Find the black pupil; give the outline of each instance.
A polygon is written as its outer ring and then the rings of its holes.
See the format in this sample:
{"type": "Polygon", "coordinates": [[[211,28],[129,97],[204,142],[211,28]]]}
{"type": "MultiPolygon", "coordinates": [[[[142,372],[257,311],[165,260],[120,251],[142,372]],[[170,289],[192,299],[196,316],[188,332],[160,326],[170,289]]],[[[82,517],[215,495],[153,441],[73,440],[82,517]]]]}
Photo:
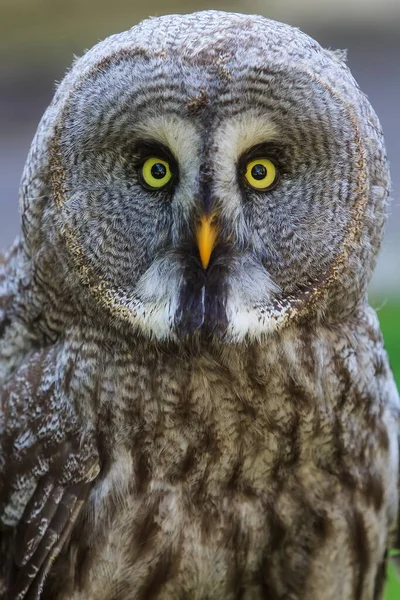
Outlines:
{"type": "Polygon", "coordinates": [[[257,180],[261,180],[265,178],[267,174],[267,170],[265,166],[261,164],[258,164],[254,165],[251,171],[251,174],[253,178],[257,180]]]}
{"type": "Polygon", "coordinates": [[[161,163],[155,163],[151,168],[151,175],[156,179],[162,179],[166,176],[167,172],[166,166],[161,163]]]}

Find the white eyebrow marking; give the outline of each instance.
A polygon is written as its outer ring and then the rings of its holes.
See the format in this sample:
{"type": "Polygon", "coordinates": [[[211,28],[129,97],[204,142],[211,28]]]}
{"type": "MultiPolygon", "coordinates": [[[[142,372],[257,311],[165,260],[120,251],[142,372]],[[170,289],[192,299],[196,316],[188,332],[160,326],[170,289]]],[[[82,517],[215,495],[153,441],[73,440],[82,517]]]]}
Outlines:
{"type": "Polygon", "coordinates": [[[263,115],[254,111],[249,111],[245,113],[228,119],[218,131],[218,149],[228,160],[232,164],[236,164],[237,159],[247,150],[258,144],[279,139],[279,130],[267,113],[263,115]]]}
{"type": "Polygon", "coordinates": [[[181,162],[190,159],[192,162],[194,157],[198,157],[200,152],[201,144],[200,136],[191,122],[187,119],[183,119],[175,115],[166,114],[154,117],[146,118],[142,121],[137,123],[135,130],[135,134],[139,137],[148,138],[159,142],[168,147],[177,159],[181,162]]]}
{"type": "Polygon", "coordinates": [[[215,181],[215,195],[222,199],[221,210],[224,216],[235,225],[235,234],[244,239],[247,230],[243,218],[241,206],[241,195],[238,185],[237,162],[241,155],[252,147],[265,142],[278,140],[280,136],[279,128],[273,123],[272,118],[267,112],[262,114],[255,110],[250,110],[245,113],[227,118],[218,129],[215,134],[215,142],[216,152],[214,158],[215,163],[218,167],[218,176],[215,181]]]}

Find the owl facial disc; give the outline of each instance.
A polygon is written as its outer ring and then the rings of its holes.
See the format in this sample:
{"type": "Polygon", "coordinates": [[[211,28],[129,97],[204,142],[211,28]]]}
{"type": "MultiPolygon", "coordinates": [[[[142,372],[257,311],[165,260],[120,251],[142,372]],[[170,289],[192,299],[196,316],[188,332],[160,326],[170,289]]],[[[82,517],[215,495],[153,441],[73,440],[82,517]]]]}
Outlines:
{"type": "Polygon", "coordinates": [[[107,321],[107,325],[162,340],[181,340],[184,336],[206,331],[229,343],[258,340],[299,319],[336,319],[352,312],[365,293],[382,236],[388,192],[388,173],[379,122],[365,97],[361,94],[341,57],[320,47],[315,41],[299,31],[258,16],[235,15],[228,27],[224,13],[214,12],[180,16],[182,26],[171,36],[170,25],[177,17],[165,17],[149,21],[96,46],[77,61],[60,86],[35,138],[21,188],[21,196],[25,242],[44,288],[52,291],[52,304],[70,297],[74,313],[89,319],[107,321]]]}

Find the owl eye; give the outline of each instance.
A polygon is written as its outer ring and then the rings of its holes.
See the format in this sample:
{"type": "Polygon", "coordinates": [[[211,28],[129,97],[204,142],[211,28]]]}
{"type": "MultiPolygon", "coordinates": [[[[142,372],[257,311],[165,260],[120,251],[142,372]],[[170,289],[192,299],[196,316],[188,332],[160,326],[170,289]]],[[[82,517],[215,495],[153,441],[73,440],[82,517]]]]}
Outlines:
{"type": "Polygon", "coordinates": [[[168,162],[159,158],[153,157],[146,160],[140,170],[139,174],[142,184],[149,189],[159,189],[165,186],[172,178],[172,173],[168,162]]]}
{"type": "Polygon", "coordinates": [[[277,184],[279,177],[278,171],[274,164],[269,159],[263,158],[258,158],[260,159],[253,160],[247,163],[245,175],[246,182],[253,188],[262,191],[269,190],[277,184]]]}

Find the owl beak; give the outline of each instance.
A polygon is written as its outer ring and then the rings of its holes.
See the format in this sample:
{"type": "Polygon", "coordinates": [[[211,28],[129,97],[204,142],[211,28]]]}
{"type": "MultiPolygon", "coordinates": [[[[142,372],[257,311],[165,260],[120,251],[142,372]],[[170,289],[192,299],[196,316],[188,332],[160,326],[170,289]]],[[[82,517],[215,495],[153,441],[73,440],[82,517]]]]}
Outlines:
{"type": "Polygon", "coordinates": [[[203,215],[200,220],[197,226],[196,233],[197,243],[199,250],[200,258],[203,268],[207,268],[218,237],[218,227],[215,213],[210,215],[203,215]]]}

